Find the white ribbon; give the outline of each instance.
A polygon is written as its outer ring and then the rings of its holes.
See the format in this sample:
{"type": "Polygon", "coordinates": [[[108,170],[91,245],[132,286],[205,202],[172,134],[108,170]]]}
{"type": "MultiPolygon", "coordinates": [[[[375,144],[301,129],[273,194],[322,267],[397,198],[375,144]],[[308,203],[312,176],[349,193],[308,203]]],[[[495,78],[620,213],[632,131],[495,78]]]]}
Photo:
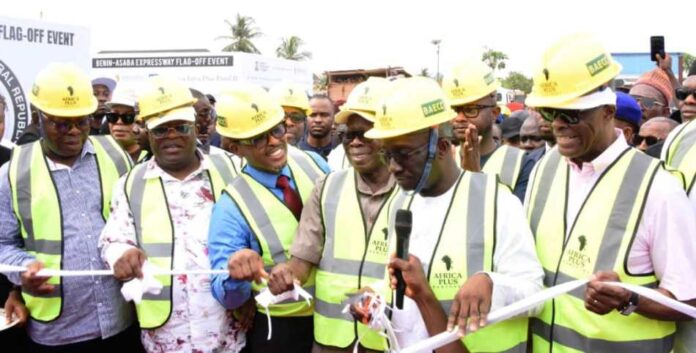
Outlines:
{"type": "MultiPolygon", "coordinates": [[[[280,303],[287,300],[292,299],[296,301],[301,297],[305,299],[307,306],[311,305],[312,295],[306,291],[295,281],[294,289],[281,293],[277,295],[273,295],[267,287],[258,294],[255,298],[256,302],[263,307],[264,307],[268,324],[268,331],[267,340],[270,340],[272,336],[272,329],[271,318],[269,310],[270,305],[280,303]]],[[[261,280],[265,285],[266,283],[265,279],[261,280]]]]}

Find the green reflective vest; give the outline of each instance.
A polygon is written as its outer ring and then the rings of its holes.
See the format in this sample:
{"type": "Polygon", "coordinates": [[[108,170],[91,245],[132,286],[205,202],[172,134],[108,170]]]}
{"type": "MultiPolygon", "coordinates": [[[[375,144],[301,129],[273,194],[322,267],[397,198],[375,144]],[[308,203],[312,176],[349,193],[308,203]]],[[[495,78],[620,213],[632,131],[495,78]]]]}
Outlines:
{"type": "Polygon", "coordinates": [[[663,159],[667,165],[680,171],[684,176],[686,180],[686,192],[691,195],[694,189],[694,185],[696,182],[696,121],[691,121],[677,127],[670,144],[663,147],[663,159]]]}
{"type": "MultiPolygon", "coordinates": [[[[448,316],[451,305],[459,290],[469,277],[481,271],[494,272],[493,258],[496,239],[496,205],[499,186],[495,176],[481,173],[463,172],[455,184],[455,189],[446,214],[444,223],[435,233],[437,244],[429,263],[429,267],[426,274],[431,288],[445,311],[448,316]]],[[[474,333],[466,335],[462,341],[469,352],[495,352],[526,353],[527,343],[528,317],[512,319],[489,325],[474,333]]],[[[395,219],[396,210],[410,207],[413,198],[402,193],[395,199],[390,214],[390,221],[395,219]]],[[[395,250],[395,236],[391,236],[391,246],[395,250]]],[[[389,231],[395,231],[393,225],[389,231]]]]}
{"type": "MultiPolygon", "coordinates": [[[[225,190],[236,204],[259,243],[265,268],[268,273],[277,264],[287,262],[290,258],[289,251],[299,223],[287,206],[270,190],[243,171],[225,190]]],[[[288,145],[288,156],[287,163],[301,199],[304,203],[308,200],[316,180],[326,174],[308,154],[294,147],[288,145]]],[[[269,315],[281,317],[308,316],[313,315],[313,304],[309,307],[303,299],[299,297],[298,301],[290,300],[269,306],[269,315]]],[[[314,272],[313,270],[303,288],[314,295],[314,272]]],[[[264,289],[266,285],[252,284],[252,292],[257,293],[264,289]]],[[[265,312],[265,308],[257,305],[258,311],[265,312]]]]}
{"type": "MultiPolygon", "coordinates": [[[[525,151],[517,148],[506,145],[502,145],[496,149],[483,166],[481,171],[486,174],[498,175],[501,183],[507,185],[510,189],[514,190],[518,180],[525,151]]],[[[461,167],[461,146],[457,146],[456,151],[456,155],[457,165],[461,167]]]]}
{"type": "MultiPolygon", "coordinates": [[[[127,175],[124,187],[129,207],[133,216],[137,241],[142,250],[146,253],[149,262],[162,269],[172,269],[174,250],[174,227],[170,213],[170,209],[161,178],[144,178],[148,163],[140,163],[127,175]]],[[[157,295],[149,293],[144,293],[141,303],[136,305],[136,309],[141,329],[154,329],[162,326],[167,322],[171,314],[172,282],[172,276],[161,275],[155,277],[164,285],[161,293],[157,295]]],[[[231,160],[223,155],[207,155],[208,168],[206,171],[214,200],[217,200],[227,184],[237,175],[231,160]]]]}
{"type": "MultiPolygon", "coordinates": [[[[361,345],[372,350],[383,351],[388,348],[385,338],[378,333],[342,313],[345,306],[348,293],[356,293],[359,289],[385,280],[385,270],[388,259],[388,249],[387,206],[397,193],[398,187],[394,187],[388,196],[384,198],[372,227],[368,229],[360,202],[356,183],[359,176],[352,167],[328,175],[321,192],[321,210],[325,233],[325,240],[322,257],[316,272],[316,288],[314,322],[314,336],[316,341],[325,346],[345,348],[352,344],[358,336],[361,345]]],[[[382,296],[387,299],[391,294],[385,291],[382,296]]]]}
{"type": "MultiPolygon", "coordinates": [[[[566,217],[569,167],[557,149],[550,150],[539,163],[535,177],[531,182],[528,217],[536,242],[537,253],[545,272],[544,285],[549,287],[578,279],[584,279],[601,270],[617,272],[622,282],[645,286],[657,286],[659,280],[652,274],[629,274],[626,267],[629,250],[640,222],[643,207],[655,175],[661,167],[659,161],[632,148],[627,148],[617,160],[605,170],[585,201],[573,225],[566,224],[566,217]]],[[[546,302],[540,316],[532,320],[533,346],[534,352],[573,352],[601,352],[666,353],[671,352],[675,323],[655,320],[636,314],[625,316],[615,310],[601,317],[584,308],[584,287],[546,302]]]]}
{"type": "MultiPolygon", "coordinates": [[[[40,140],[29,144],[14,147],[9,167],[9,179],[14,212],[20,224],[21,233],[27,252],[33,255],[49,269],[62,269],[63,243],[62,210],[57,189],[48,166],[40,140]]],[[[90,136],[89,140],[94,148],[97,166],[100,178],[102,206],[101,211],[105,221],[109,215],[112,190],[114,183],[131,168],[130,158],[110,136],[102,135],[100,136],[90,136]]],[[[52,321],[60,317],[62,309],[62,298],[61,277],[53,276],[47,282],[56,286],[51,294],[36,296],[23,292],[23,296],[32,318],[37,321],[45,322],[52,321]]]]}

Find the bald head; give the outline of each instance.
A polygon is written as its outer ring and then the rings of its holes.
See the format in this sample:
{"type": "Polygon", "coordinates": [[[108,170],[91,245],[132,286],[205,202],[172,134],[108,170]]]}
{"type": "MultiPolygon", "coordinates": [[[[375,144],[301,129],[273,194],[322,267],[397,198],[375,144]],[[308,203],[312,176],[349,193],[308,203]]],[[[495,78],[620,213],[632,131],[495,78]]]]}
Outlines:
{"type": "Polygon", "coordinates": [[[648,136],[652,136],[657,138],[660,140],[664,140],[667,136],[678,124],[677,122],[671,119],[663,117],[657,117],[647,121],[641,126],[639,134],[644,137],[648,136]]]}

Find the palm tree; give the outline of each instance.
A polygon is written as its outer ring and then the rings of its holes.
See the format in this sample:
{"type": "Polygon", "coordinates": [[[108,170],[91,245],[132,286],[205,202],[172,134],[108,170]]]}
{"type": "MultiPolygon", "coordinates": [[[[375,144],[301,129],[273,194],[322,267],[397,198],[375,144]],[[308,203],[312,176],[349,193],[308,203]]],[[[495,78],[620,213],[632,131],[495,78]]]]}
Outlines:
{"type": "Polygon", "coordinates": [[[230,29],[231,35],[219,36],[215,39],[225,39],[233,41],[221,50],[227,52],[233,51],[260,54],[260,52],[253,43],[252,40],[261,36],[262,34],[256,26],[255,28],[255,20],[251,17],[247,16],[243,16],[238,13],[234,24],[227,20],[225,20],[230,29]]]}
{"type": "Polygon", "coordinates": [[[483,53],[482,57],[482,61],[484,61],[492,70],[503,69],[506,67],[505,61],[508,59],[508,56],[504,53],[500,51],[496,51],[490,48],[486,48],[487,50],[483,53]]]}
{"type": "Polygon", "coordinates": [[[422,68],[420,71],[419,76],[427,77],[431,77],[429,72],[428,68],[422,68]]]}
{"type": "Polygon", "coordinates": [[[289,60],[301,61],[307,59],[311,59],[312,55],[310,51],[304,51],[300,52],[300,48],[305,44],[302,39],[296,36],[291,36],[288,38],[283,38],[281,43],[276,50],[277,57],[282,58],[289,60]]]}

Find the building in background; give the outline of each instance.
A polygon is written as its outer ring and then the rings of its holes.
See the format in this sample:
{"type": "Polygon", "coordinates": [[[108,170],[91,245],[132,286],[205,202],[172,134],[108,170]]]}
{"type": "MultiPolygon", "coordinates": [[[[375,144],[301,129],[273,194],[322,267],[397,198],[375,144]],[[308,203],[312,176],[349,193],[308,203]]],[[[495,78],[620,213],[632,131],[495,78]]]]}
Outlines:
{"type": "Polygon", "coordinates": [[[362,69],[352,70],[330,71],[325,72],[327,84],[327,95],[333,100],[337,107],[343,104],[352,90],[355,86],[371,77],[381,77],[385,78],[395,76],[412,77],[403,67],[389,67],[387,68],[381,68],[364,70],[362,69]]]}

